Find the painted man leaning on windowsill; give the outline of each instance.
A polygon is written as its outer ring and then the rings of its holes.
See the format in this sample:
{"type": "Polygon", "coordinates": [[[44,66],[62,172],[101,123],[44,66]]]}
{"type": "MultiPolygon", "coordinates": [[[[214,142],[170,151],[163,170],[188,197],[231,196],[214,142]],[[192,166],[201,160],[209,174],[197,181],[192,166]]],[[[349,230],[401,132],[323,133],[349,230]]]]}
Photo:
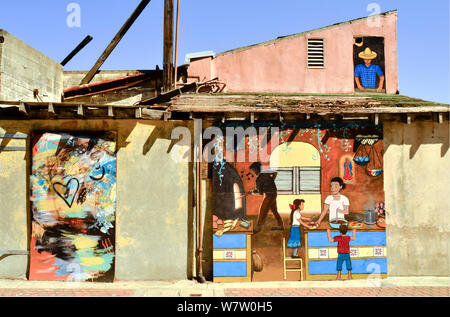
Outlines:
{"type": "Polygon", "coordinates": [[[376,79],[378,75],[380,79],[379,84],[377,90],[378,94],[382,92],[385,78],[384,74],[381,68],[377,65],[372,65],[372,60],[377,57],[377,53],[370,50],[370,48],[366,48],[363,52],[359,53],[359,57],[364,60],[364,64],[360,64],[356,66],[355,71],[355,79],[358,89],[362,91],[366,89],[376,89],[376,79]]]}

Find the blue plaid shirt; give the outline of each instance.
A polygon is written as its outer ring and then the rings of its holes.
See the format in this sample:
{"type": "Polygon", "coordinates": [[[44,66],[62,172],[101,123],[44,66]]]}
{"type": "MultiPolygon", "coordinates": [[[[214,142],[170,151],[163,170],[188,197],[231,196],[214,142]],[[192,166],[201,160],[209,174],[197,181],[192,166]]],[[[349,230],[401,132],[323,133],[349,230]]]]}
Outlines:
{"type": "Polygon", "coordinates": [[[384,73],[378,65],[371,65],[367,68],[365,64],[360,64],[356,66],[355,71],[355,77],[360,77],[361,85],[365,88],[376,88],[376,79],[377,75],[381,77],[384,73]]]}

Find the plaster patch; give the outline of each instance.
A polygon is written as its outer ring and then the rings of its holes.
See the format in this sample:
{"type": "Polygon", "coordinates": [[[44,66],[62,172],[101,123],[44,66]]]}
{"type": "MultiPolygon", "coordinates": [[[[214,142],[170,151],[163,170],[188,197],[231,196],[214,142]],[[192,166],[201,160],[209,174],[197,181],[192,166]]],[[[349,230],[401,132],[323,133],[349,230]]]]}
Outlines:
{"type": "Polygon", "coordinates": [[[165,220],[166,224],[171,225],[172,225],[176,223],[176,219],[175,219],[169,215],[170,216],[167,216],[165,220]]]}
{"type": "Polygon", "coordinates": [[[183,197],[180,197],[178,201],[178,211],[182,211],[186,210],[187,206],[186,201],[183,197]]]}
{"type": "Polygon", "coordinates": [[[120,236],[117,240],[117,245],[120,249],[121,248],[128,246],[134,246],[135,244],[135,240],[133,238],[127,237],[128,238],[120,236]]]}
{"type": "Polygon", "coordinates": [[[22,167],[22,164],[20,164],[20,160],[17,154],[18,153],[3,153],[0,157],[0,177],[7,178],[9,178],[13,172],[14,173],[19,167],[22,167]]]}

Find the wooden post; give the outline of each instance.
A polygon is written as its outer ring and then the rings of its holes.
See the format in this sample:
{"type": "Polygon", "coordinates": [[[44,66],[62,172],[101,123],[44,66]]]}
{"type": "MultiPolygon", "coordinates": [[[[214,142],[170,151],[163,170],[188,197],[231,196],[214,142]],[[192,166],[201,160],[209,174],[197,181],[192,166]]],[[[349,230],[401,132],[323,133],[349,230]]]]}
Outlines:
{"type": "Polygon", "coordinates": [[[53,104],[54,103],[49,103],[48,106],[48,111],[49,117],[54,118],[55,116],[55,110],[53,104]]]}
{"type": "Polygon", "coordinates": [[[136,9],[122,27],[105,50],[91,70],[87,74],[82,80],[80,85],[88,84],[92,79],[103,64],[124,36],[129,29],[139,16],[151,0],[142,0],[136,9]]]}
{"type": "Polygon", "coordinates": [[[108,117],[114,117],[114,113],[113,108],[112,106],[108,106],[108,117]]]}
{"type": "Polygon", "coordinates": [[[164,92],[170,91],[173,83],[173,76],[174,72],[173,65],[173,58],[174,54],[173,49],[173,18],[174,4],[173,0],[164,0],[164,38],[163,61],[163,86],[164,92]]]}
{"type": "Polygon", "coordinates": [[[19,111],[27,115],[28,115],[27,109],[26,108],[25,103],[21,102],[20,103],[18,107],[19,111]]]}
{"type": "Polygon", "coordinates": [[[93,37],[92,38],[89,34],[65,59],[61,62],[61,65],[64,66],[80,51],[89,43],[92,41],[93,37]]]}
{"type": "Polygon", "coordinates": [[[79,104],[81,105],[78,105],[77,110],[77,114],[79,117],[83,117],[84,116],[83,105],[79,104]]]}
{"type": "Polygon", "coordinates": [[[411,116],[412,115],[408,114],[406,116],[406,121],[408,125],[411,124],[412,120],[411,116]]]}

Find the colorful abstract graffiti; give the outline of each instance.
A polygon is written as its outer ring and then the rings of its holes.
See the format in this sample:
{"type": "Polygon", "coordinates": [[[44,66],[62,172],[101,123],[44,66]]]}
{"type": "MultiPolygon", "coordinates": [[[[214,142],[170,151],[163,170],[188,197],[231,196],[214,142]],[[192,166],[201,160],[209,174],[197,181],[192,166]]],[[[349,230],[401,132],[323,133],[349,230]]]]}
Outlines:
{"type": "Polygon", "coordinates": [[[115,212],[116,208],[116,147],[113,135],[93,136],[76,136],[64,133],[39,133],[32,136],[32,169],[30,178],[31,194],[31,219],[32,223],[30,267],[29,280],[55,280],[112,282],[114,277],[115,212]]]}

